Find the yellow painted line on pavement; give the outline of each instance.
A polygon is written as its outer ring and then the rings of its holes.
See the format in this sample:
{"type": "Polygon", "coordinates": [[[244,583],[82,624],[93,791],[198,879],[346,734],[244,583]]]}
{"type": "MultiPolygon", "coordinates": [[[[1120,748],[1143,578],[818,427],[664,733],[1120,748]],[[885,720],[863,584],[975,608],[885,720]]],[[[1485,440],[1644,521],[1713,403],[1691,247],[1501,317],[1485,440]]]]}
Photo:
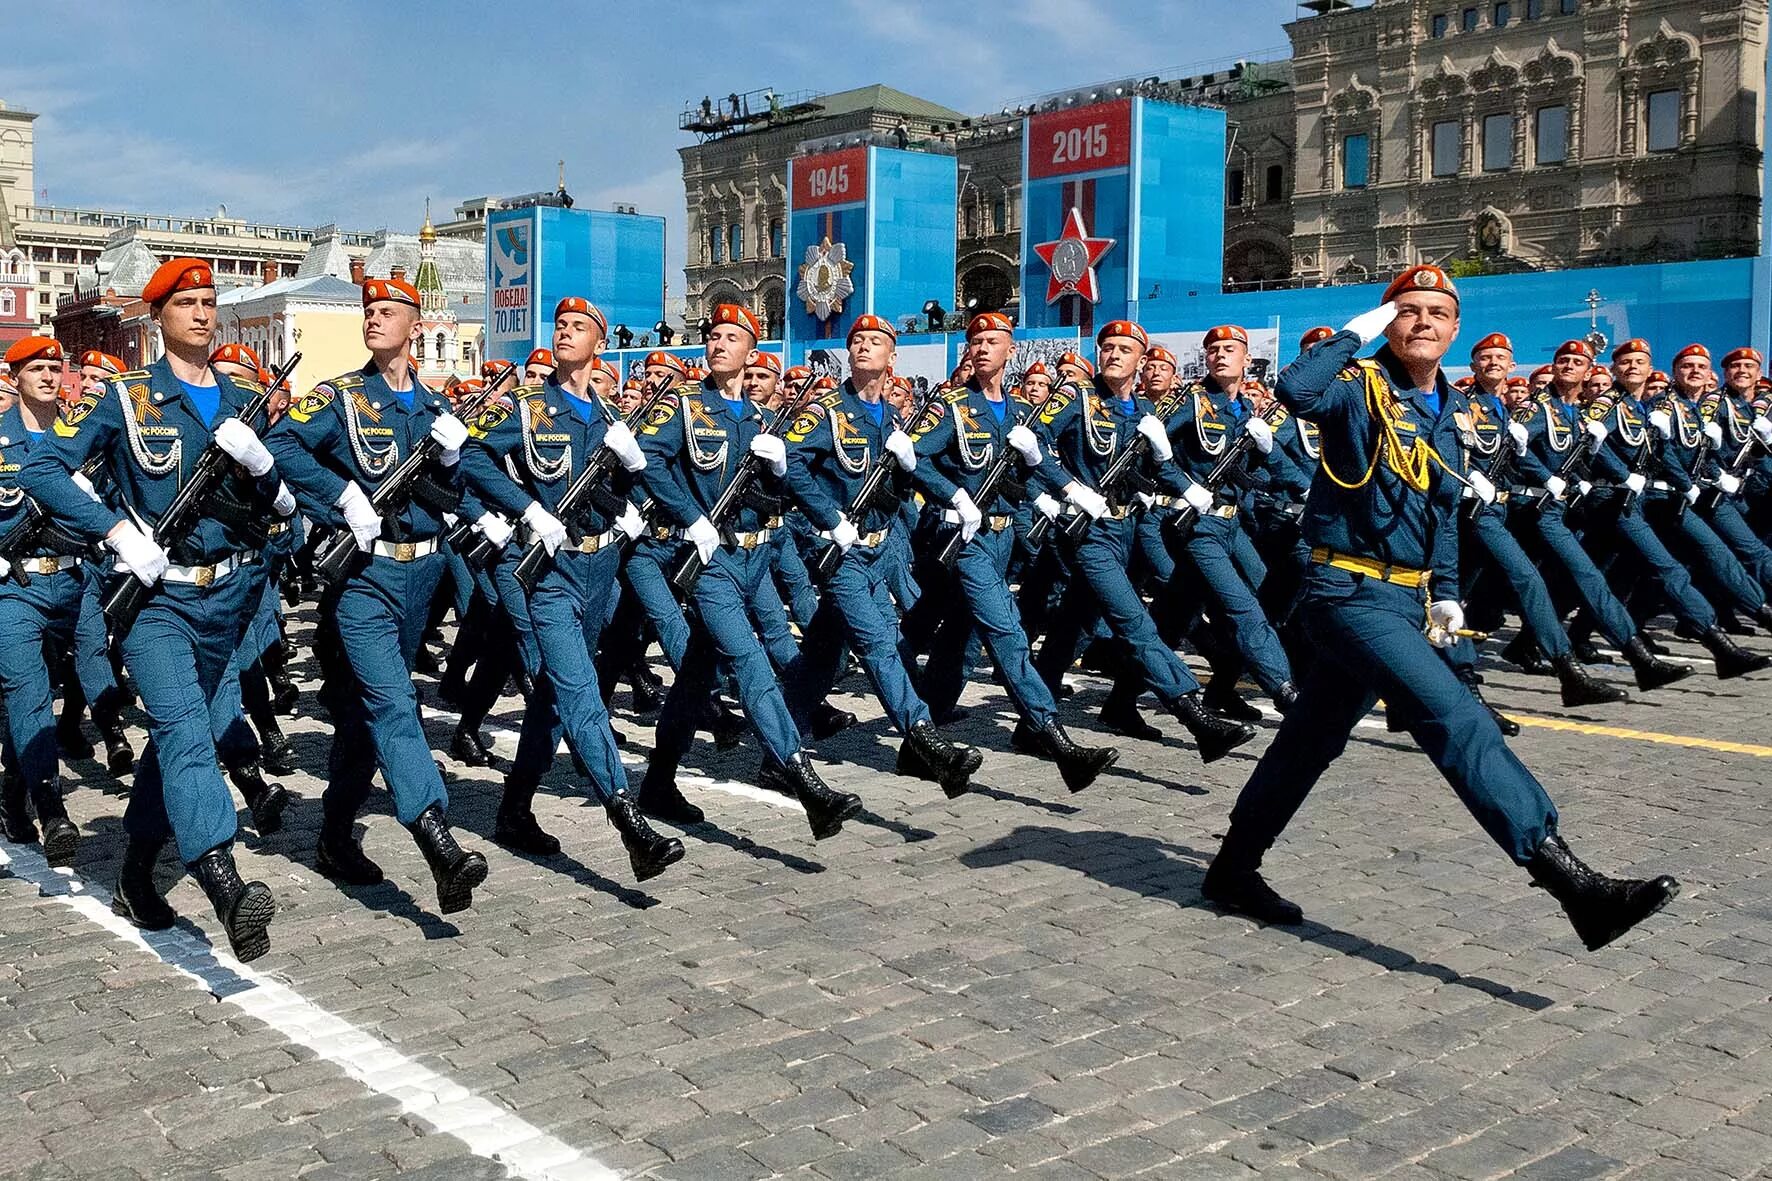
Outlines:
{"type": "Polygon", "coordinates": [[[1772,746],[1735,742],[1691,736],[1575,722],[1562,719],[1538,716],[1508,711],[1507,716],[1518,722],[1521,726],[1641,741],[1759,757],[1772,757],[1772,746]]]}

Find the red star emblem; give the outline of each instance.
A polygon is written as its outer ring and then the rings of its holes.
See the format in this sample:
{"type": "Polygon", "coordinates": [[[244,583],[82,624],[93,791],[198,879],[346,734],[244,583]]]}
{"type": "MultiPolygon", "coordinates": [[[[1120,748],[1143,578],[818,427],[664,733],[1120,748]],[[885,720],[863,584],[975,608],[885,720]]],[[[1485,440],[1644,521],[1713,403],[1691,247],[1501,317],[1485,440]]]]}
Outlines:
{"type": "Polygon", "coordinates": [[[1048,303],[1053,303],[1064,294],[1075,293],[1093,304],[1099,302],[1100,292],[1095,265],[1115,243],[1115,239],[1089,237],[1080,210],[1073,206],[1069,211],[1059,238],[1053,241],[1034,245],[1034,251],[1048,267],[1050,272],[1046,298],[1048,303]]]}

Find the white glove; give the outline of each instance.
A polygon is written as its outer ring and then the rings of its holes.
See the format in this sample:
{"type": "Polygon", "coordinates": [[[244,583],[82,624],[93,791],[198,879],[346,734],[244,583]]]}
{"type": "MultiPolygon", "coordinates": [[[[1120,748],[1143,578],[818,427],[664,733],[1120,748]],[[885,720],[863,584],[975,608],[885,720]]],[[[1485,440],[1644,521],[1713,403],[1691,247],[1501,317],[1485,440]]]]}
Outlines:
{"type": "Polygon", "coordinates": [[[1625,485],[1632,493],[1639,494],[1643,493],[1647,486],[1647,480],[1645,476],[1639,473],[1631,473],[1625,481],[1625,485]]]}
{"type": "Polygon", "coordinates": [[[1739,491],[1742,482],[1737,477],[1727,472],[1720,472],[1716,482],[1718,488],[1726,494],[1733,494],[1739,491]]]}
{"type": "Polygon", "coordinates": [[[1584,497],[1591,493],[1593,486],[1590,481],[1584,479],[1578,481],[1578,487],[1580,494],[1584,497]]]}
{"type": "Polygon", "coordinates": [[[630,428],[623,422],[617,421],[607,426],[603,442],[617,457],[625,470],[635,472],[645,468],[646,460],[630,428]]]}
{"type": "Polygon", "coordinates": [[[168,566],[167,555],[156,542],[133,522],[126,519],[118,525],[105,540],[105,544],[116,556],[115,565],[133,575],[145,585],[152,586],[162,577],[168,566]]]}
{"type": "Polygon", "coordinates": [[[440,448],[439,461],[444,466],[453,466],[459,461],[461,448],[468,438],[468,428],[457,418],[447,412],[434,417],[429,431],[430,437],[440,448]]]}
{"type": "Polygon", "coordinates": [[[968,492],[964,488],[956,490],[950,502],[959,519],[960,529],[963,544],[968,543],[977,533],[982,522],[982,514],[968,492]]]}
{"type": "Polygon", "coordinates": [[[1439,600],[1429,604],[1427,638],[1433,646],[1441,648],[1452,648],[1458,641],[1457,631],[1465,627],[1464,613],[1461,604],[1455,600],[1439,600]]]}
{"type": "Polygon", "coordinates": [[[1497,490],[1491,480],[1480,471],[1472,471],[1468,474],[1467,481],[1469,491],[1486,505],[1494,505],[1497,495],[1497,490]]]}
{"type": "Polygon", "coordinates": [[[859,532],[852,522],[844,515],[840,514],[838,522],[830,532],[830,540],[837,545],[840,551],[846,554],[852,546],[859,541],[859,532]]]}
{"type": "Polygon", "coordinates": [[[1141,507],[1148,511],[1152,509],[1156,506],[1156,499],[1154,495],[1143,492],[1136,492],[1135,498],[1141,507]]]}
{"type": "Polygon", "coordinates": [[[255,432],[244,422],[237,418],[227,418],[214,428],[214,440],[218,446],[255,478],[262,477],[270,471],[274,462],[272,457],[255,432]]]}
{"type": "Polygon", "coordinates": [[[0,557],[0,580],[3,580],[9,576],[11,568],[10,562],[0,557]]]}
{"type": "Polygon", "coordinates": [[[1590,419],[1585,422],[1584,429],[1594,440],[1596,444],[1603,443],[1609,434],[1609,429],[1603,421],[1590,419]]]}
{"type": "Polygon", "coordinates": [[[1667,412],[1662,410],[1653,410],[1648,416],[1649,423],[1655,430],[1665,438],[1671,437],[1671,419],[1667,412]]]}
{"type": "Polygon", "coordinates": [[[1211,492],[1201,485],[1197,483],[1190,482],[1183,494],[1184,501],[1202,515],[1208,513],[1213,506],[1213,497],[1211,492]]]}
{"type": "Polygon", "coordinates": [[[361,487],[350,481],[335,502],[357,543],[359,549],[367,551],[382,534],[382,521],[361,487]]]}
{"type": "Polygon", "coordinates": [[[1142,416],[1137,424],[1137,432],[1147,440],[1153,453],[1159,461],[1169,462],[1174,454],[1163,423],[1153,415],[1147,414],[1142,416]]]}
{"type": "Polygon", "coordinates": [[[1244,429],[1254,441],[1256,448],[1264,455],[1271,453],[1274,443],[1272,428],[1264,419],[1258,416],[1252,416],[1244,423],[1244,429]]]}
{"type": "Polygon", "coordinates": [[[1093,519],[1099,519],[1106,513],[1108,506],[1106,500],[1097,492],[1076,481],[1072,481],[1064,486],[1062,493],[1067,502],[1093,519]]]}
{"type": "Polygon", "coordinates": [[[1359,336],[1363,348],[1380,337],[1396,317],[1397,309],[1394,302],[1387,302],[1379,307],[1356,316],[1344,326],[1343,331],[1351,332],[1359,336]]]}
{"type": "Polygon", "coordinates": [[[785,445],[780,437],[766,433],[760,433],[751,439],[749,450],[770,466],[771,471],[778,477],[784,476],[787,470],[785,445]]]}
{"type": "Polygon", "coordinates": [[[1551,494],[1553,498],[1561,501],[1567,488],[1567,482],[1558,475],[1552,474],[1545,480],[1544,486],[1551,494]]]}
{"type": "Polygon", "coordinates": [[[513,537],[514,531],[510,523],[500,514],[488,510],[471,527],[473,531],[478,532],[494,545],[496,549],[503,550],[513,537]]]}
{"type": "Polygon", "coordinates": [[[1688,487],[1683,495],[1684,498],[1689,505],[1695,505],[1700,494],[1701,489],[1696,483],[1688,487]]]}
{"type": "Polygon", "coordinates": [[[297,505],[295,499],[286,484],[280,481],[275,495],[272,502],[273,511],[280,517],[286,518],[292,516],[296,510],[297,505]]]}
{"type": "Polygon", "coordinates": [[[530,531],[531,539],[540,541],[548,555],[553,556],[567,540],[567,532],[564,524],[536,501],[532,501],[525,509],[521,519],[530,531]]]}
{"type": "Polygon", "coordinates": [[[1026,466],[1037,467],[1043,461],[1043,452],[1034,433],[1023,424],[1017,423],[1006,435],[1008,445],[1016,451],[1026,466]]]}
{"type": "Polygon", "coordinates": [[[903,431],[894,429],[884,441],[884,448],[901,470],[907,472],[914,471],[917,461],[913,442],[903,431]]]}
{"type": "Polygon", "coordinates": [[[76,470],[71,475],[72,482],[93,502],[98,503],[102,500],[94,486],[84,472],[76,470]]]}
{"type": "Polygon", "coordinates": [[[1703,431],[1704,435],[1709,441],[1713,447],[1721,447],[1723,443],[1723,436],[1721,427],[1719,423],[1713,421],[1705,424],[1703,431]]]}
{"type": "Polygon", "coordinates": [[[1033,502],[1035,509],[1049,519],[1056,519],[1062,510],[1058,501],[1046,493],[1040,493],[1034,498],[1033,502]]]}
{"type": "Polygon", "coordinates": [[[1772,448],[1772,419],[1763,416],[1756,416],[1751,425],[1752,430],[1763,446],[1772,448]]]}
{"type": "Polygon", "coordinates": [[[1524,425],[1511,420],[1508,424],[1508,432],[1518,455],[1523,455],[1527,453],[1529,441],[1529,434],[1524,425]]]}
{"type": "Polygon", "coordinates": [[[684,538],[694,546],[701,561],[705,564],[710,561],[721,545],[719,533],[706,516],[697,518],[684,532],[684,538]]]}
{"type": "Polygon", "coordinates": [[[621,532],[630,542],[637,539],[646,531],[645,518],[635,506],[630,503],[625,505],[623,511],[613,522],[614,528],[621,532]]]}

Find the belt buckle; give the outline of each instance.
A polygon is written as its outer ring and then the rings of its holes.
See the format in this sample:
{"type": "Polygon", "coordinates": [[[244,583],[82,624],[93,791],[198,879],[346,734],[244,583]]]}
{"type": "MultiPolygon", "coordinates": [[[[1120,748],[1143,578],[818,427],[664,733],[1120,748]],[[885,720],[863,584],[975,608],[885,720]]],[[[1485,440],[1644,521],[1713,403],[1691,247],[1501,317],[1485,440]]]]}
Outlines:
{"type": "Polygon", "coordinates": [[[740,549],[749,550],[756,549],[759,543],[760,532],[749,533],[737,535],[737,542],[740,549]]]}
{"type": "Polygon", "coordinates": [[[39,559],[39,574],[57,574],[61,568],[59,558],[52,556],[39,559]]]}
{"type": "Polygon", "coordinates": [[[416,557],[417,545],[413,542],[408,541],[395,543],[393,557],[399,562],[410,562],[416,557]]]}
{"type": "Polygon", "coordinates": [[[193,568],[192,583],[199,588],[206,588],[212,585],[215,580],[216,566],[212,564],[193,568]]]}

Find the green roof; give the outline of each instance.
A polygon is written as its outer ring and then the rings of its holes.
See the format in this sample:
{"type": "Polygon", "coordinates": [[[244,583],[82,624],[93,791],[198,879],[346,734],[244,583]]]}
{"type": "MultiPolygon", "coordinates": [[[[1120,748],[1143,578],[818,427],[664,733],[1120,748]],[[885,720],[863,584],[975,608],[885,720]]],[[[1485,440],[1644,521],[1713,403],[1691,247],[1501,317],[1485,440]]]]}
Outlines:
{"type": "Polygon", "coordinates": [[[869,110],[881,110],[923,120],[943,122],[956,122],[969,117],[961,112],[922,99],[882,84],[875,85],[824,95],[813,101],[823,108],[819,115],[827,117],[869,110]]]}

